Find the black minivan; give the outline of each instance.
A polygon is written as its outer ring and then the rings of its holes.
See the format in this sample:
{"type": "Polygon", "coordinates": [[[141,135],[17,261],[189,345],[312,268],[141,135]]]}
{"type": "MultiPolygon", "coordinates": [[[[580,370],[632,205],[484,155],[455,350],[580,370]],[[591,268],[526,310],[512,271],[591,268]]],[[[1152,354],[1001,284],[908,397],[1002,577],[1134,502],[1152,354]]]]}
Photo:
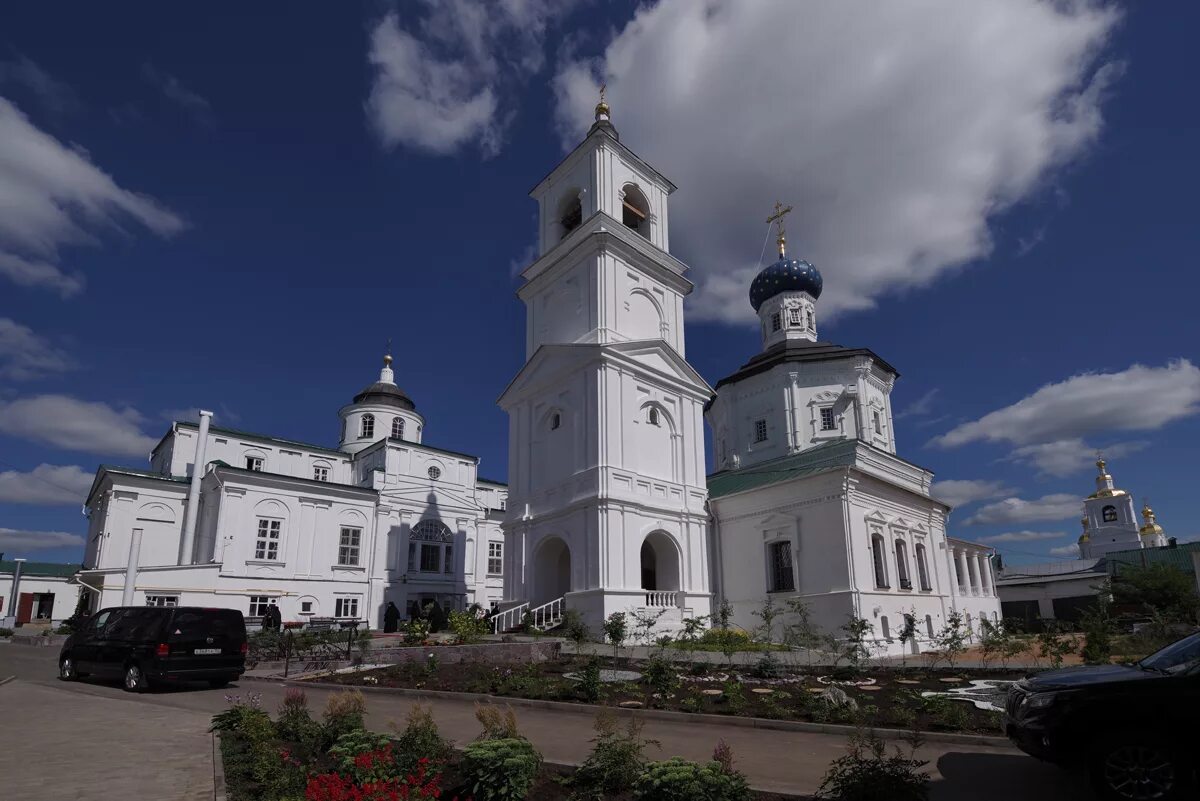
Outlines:
{"type": "Polygon", "coordinates": [[[100,610],[82,623],[63,645],[59,658],[60,679],[71,680],[91,675],[102,678],[122,678],[125,690],[141,693],[157,682],[207,681],[212,687],[221,687],[236,679],[244,672],[247,640],[244,618],[239,610],[190,607],[119,607],[100,610]]]}

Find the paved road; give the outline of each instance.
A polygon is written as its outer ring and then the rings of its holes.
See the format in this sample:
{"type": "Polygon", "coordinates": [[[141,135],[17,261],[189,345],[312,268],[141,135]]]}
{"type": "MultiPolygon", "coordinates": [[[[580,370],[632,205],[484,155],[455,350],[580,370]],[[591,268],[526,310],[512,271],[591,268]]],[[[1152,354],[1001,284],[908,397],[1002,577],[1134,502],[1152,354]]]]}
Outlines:
{"type": "MultiPolygon", "coordinates": [[[[56,650],[0,644],[0,678],[14,674],[18,679],[0,687],[0,773],[21,783],[0,788],[0,797],[32,801],[66,799],[145,799],[190,801],[211,796],[211,743],[206,731],[211,714],[226,707],[225,693],[261,692],[263,705],[273,711],[283,698],[283,685],[244,681],[239,689],[226,691],[203,689],[163,690],[141,695],[126,694],[118,686],[87,682],[61,683],[55,676],[56,650]]],[[[815,791],[830,761],[845,752],[845,740],[840,736],[694,724],[649,720],[643,733],[662,743],[661,755],[705,760],[720,737],[732,746],[739,765],[757,788],[806,794],[815,791]]],[[[934,801],[1041,801],[1083,801],[1091,798],[1079,777],[1038,762],[1010,748],[933,744],[927,745],[918,755],[930,761],[934,801]]],[[[520,708],[516,710],[522,730],[550,761],[577,762],[588,752],[592,717],[589,713],[520,708]]],[[[434,700],[434,715],[444,734],[460,742],[471,740],[479,731],[472,703],[434,700]]],[[[402,721],[412,699],[372,692],[367,695],[369,727],[386,731],[390,721],[402,721]]],[[[329,691],[309,687],[310,706],[320,710],[329,691]]]]}

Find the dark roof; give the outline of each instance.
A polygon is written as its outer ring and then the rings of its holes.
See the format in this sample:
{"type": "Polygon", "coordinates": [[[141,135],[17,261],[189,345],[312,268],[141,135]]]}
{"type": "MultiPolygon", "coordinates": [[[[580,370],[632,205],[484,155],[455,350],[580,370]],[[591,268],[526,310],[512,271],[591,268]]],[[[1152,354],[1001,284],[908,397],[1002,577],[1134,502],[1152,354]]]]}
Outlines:
{"type": "Polygon", "coordinates": [[[369,385],[353,397],[353,404],[370,403],[387,405],[415,412],[415,405],[411,399],[393,383],[381,382],[376,382],[369,385]]]}
{"type": "Polygon", "coordinates": [[[477,483],[484,483],[501,487],[507,488],[507,484],[508,483],[489,479],[482,477],[477,477],[477,483]]]}
{"type": "MultiPolygon", "coordinates": [[[[83,568],[81,564],[68,564],[25,561],[22,567],[22,576],[41,577],[56,577],[69,578],[83,568]]],[[[0,564],[0,573],[10,574],[15,571],[16,561],[2,560],[0,564]]]]}
{"type": "Polygon", "coordinates": [[[1195,571],[1192,559],[1193,553],[1200,552],[1200,542],[1190,542],[1188,543],[1177,543],[1175,547],[1165,546],[1117,551],[1105,554],[1110,575],[1119,576],[1131,569],[1157,564],[1165,564],[1192,575],[1195,571]]]}
{"type": "Polygon", "coordinates": [[[859,441],[854,439],[839,439],[824,443],[799,453],[782,457],[735,470],[724,470],[711,474],[706,478],[710,498],[717,498],[800,477],[854,464],[859,441]]]}
{"type": "MultiPolygon", "coordinates": [[[[330,447],[241,430],[217,426],[210,426],[209,432],[222,434],[234,437],[260,439],[316,451],[320,451],[347,459],[351,458],[350,454],[330,447]]],[[[176,421],[176,427],[187,427],[193,429],[198,429],[198,423],[187,421],[176,421]]]]}
{"type": "Polygon", "coordinates": [[[819,271],[809,262],[781,256],[778,261],[766,267],[753,279],[749,292],[749,298],[752,306],[757,313],[765,301],[784,292],[804,291],[811,295],[814,300],[819,299],[823,286],[823,279],[819,271]]]}
{"type": "Polygon", "coordinates": [[[804,340],[785,340],[754,356],[734,373],[718,381],[714,388],[719,390],[722,386],[735,383],[768,370],[779,364],[790,363],[824,362],[863,356],[873,359],[879,366],[899,378],[899,373],[889,364],[868,348],[850,348],[827,342],[812,342],[804,340]]]}

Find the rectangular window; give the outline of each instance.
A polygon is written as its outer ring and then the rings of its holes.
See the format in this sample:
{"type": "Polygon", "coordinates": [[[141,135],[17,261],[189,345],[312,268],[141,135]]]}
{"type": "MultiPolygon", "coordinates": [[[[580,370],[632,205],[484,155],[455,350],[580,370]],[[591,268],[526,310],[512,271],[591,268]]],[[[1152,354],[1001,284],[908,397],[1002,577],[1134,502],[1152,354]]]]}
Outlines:
{"type": "Polygon", "coordinates": [[[146,595],[146,605],[149,607],[174,607],[178,605],[179,595],[146,595]]]}
{"type": "Polygon", "coordinates": [[[338,564],[345,566],[358,566],[361,535],[361,529],[352,527],[341,527],[338,557],[338,564]]]}
{"type": "Polygon", "coordinates": [[[873,412],[873,420],[874,430],[876,434],[880,434],[882,432],[881,419],[879,412],[875,411],[877,412],[873,412]]]}
{"type": "Polygon", "coordinates": [[[773,543],[769,545],[770,575],[770,585],[769,590],[773,592],[780,592],[795,591],[790,545],[787,541],[773,543]]]}
{"type": "Polygon", "coordinates": [[[435,544],[422,543],[420,546],[420,572],[439,572],[440,568],[440,563],[441,547],[435,544]]]}
{"type": "Polygon", "coordinates": [[[836,420],[832,407],[822,407],[820,411],[821,431],[827,431],[836,430],[836,420]]]}
{"type": "Polygon", "coordinates": [[[487,573],[490,575],[502,575],[503,571],[503,542],[488,542],[488,552],[487,573]]]}
{"type": "Polygon", "coordinates": [[[329,468],[322,466],[314,466],[314,480],[324,482],[328,482],[329,478],[329,468]]]}
{"type": "Polygon", "coordinates": [[[249,596],[249,617],[260,617],[264,616],[269,606],[274,605],[271,599],[267,596],[249,596]]]}
{"type": "Polygon", "coordinates": [[[313,603],[312,601],[302,601],[300,613],[308,615],[313,613],[312,607],[313,603]]]}
{"type": "Polygon", "coordinates": [[[451,545],[446,545],[444,549],[443,570],[444,574],[452,574],[454,567],[453,550],[451,545]]]}
{"type": "Polygon", "coordinates": [[[909,575],[906,550],[906,546],[902,540],[896,540],[894,546],[899,585],[901,589],[911,589],[912,587],[909,575]]]}
{"type": "Polygon", "coordinates": [[[802,309],[798,307],[794,307],[789,310],[789,327],[800,327],[803,325],[802,318],[802,309]]]}
{"type": "Polygon", "coordinates": [[[921,590],[928,591],[932,589],[929,581],[925,556],[925,547],[921,544],[917,544],[915,548],[915,555],[917,564],[918,576],[921,590]]]}
{"type": "Polygon", "coordinates": [[[334,616],[338,618],[358,618],[358,597],[343,597],[335,599],[335,611],[334,616]]]}
{"type": "Polygon", "coordinates": [[[780,331],[782,327],[781,316],[779,312],[775,312],[777,313],[772,314],[771,321],[772,332],[780,331]]]}
{"type": "Polygon", "coordinates": [[[763,442],[767,440],[767,424],[764,418],[759,420],[755,421],[755,442],[763,442]]]}
{"type": "Polygon", "coordinates": [[[247,470],[256,471],[263,471],[263,460],[261,457],[247,456],[245,460],[247,470]]]}
{"type": "Polygon", "coordinates": [[[409,543],[408,564],[408,572],[414,572],[417,570],[417,543],[409,543]]]}
{"type": "Polygon", "coordinates": [[[884,589],[890,588],[887,577],[887,570],[885,558],[885,548],[882,536],[876,535],[872,537],[872,553],[875,582],[877,588],[884,589]]]}
{"type": "Polygon", "coordinates": [[[262,560],[277,561],[279,557],[279,550],[281,531],[281,521],[264,518],[259,518],[257,524],[258,528],[255,552],[255,560],[262,560]]]}

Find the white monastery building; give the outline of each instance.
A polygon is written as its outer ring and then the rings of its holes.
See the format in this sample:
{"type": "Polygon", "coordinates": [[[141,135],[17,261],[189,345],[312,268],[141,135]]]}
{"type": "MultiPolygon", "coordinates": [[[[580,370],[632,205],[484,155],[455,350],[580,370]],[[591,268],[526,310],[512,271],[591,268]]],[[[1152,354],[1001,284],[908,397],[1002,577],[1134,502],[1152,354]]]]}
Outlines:
{"type": "Polygon", "coordinates": [[[897,456],[890,397],[898,372],[870,350],[818,341],[816,318],[823,280],[814,266],[786,256],[781,207],[771,219],[779,224],[779,259],[761,272],[748,290],[762,327],[762,351],[712,389],[685,359],[684,299],[692,290],[685,265],[670,253],[668,200],[676,186],[621,142],[602,97],[588,136],[530,192],[539,207],[539,255],[523,272],[519,296],[526,308],[526,362],[498,400],[509,416],[509,487],[478,478],[478,458],[423,445],[424,419],[394,382],[389,356],[379,378],[341,410],[342,442],[334,449],[214,427],[204,412],[199,423],[176,423],[153,452],[149,471],[101,466],[87,503],[92,518],[82,581],[96,592],[92,603],[222,604],[255,616],[277,603],[285,620],[324,617],[365,620],[377,628],[389,600],[406,613],[413,602],[498,605],[497,630],[516,624],[527,611],[547,627],[560,622],[565,608],[577,609],[594,632],[612,612],[654,611],[664,632],[729,602],[735,624],[752,629],[764,599],[803,598],[824,630],[834,632],[854,614],[869,621],[877,650],[895,653],[929,640],[956,610],[971,629],[1000,617],[989,548],[947,537],[948,506],[929,495],[932,473],[897,456]],[[704,419],[713,431],[715,473],[705,476],[704,419]],[[917,637],[906,647],[897,638],[907,622],[917,637]]]}
{"type": "Polygon", "coordinates": [[[1167,538],[1148,503],[1144,503],[1142,511],[1143,524],[1139,527],[1135,517],[1133,497],[1124,490],[1116,488],[1112,476],[1108,473],[1106,461],[1101,457],[1097,462],[1096,490],[1083,501],[1082,532],[1078,540],[1080,559],[1092,559],[1116,551],[1167,546],[1167,538]]]}

